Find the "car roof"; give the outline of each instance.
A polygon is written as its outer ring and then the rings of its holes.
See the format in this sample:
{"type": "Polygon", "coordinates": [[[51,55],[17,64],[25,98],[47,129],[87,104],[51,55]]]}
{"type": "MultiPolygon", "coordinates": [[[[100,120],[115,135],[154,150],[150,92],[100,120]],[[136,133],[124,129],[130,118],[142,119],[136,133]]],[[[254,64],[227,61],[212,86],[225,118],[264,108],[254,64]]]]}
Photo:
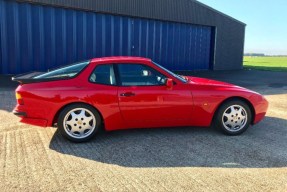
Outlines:
{"type": "Polygon", "coordinates": [[[125,62],[129,61],[130,62],[151,62],[151,59],[141,57],[125,56],[115,56],[111,57],[107,57],[97,58],[91,59],[91,63],[106,62],[113,62],[117,63],[122,61],[125,62]]]}

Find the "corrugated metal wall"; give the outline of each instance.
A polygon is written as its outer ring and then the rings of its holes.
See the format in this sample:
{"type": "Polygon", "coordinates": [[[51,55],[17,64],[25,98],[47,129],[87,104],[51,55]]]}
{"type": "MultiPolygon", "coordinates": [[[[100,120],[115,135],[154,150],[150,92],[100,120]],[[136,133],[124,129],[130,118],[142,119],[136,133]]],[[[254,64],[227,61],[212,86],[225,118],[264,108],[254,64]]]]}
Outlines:
{"type": "Polygon", "coordinates": [[[203,4],[196,0],[16,0],[20,2],[31,2],[37,4],[51,5],[61,7],[67,7],[75,9],[104,13],[108,14],[125,15],[136,17],[184,23],[212,26],[216,28],[216,42],[214,51],[215,51],[212,68],[216,70],[238,69],[242,69],[243,65],[244,36],[245,34],[245,24],[229,16],[203,4]]]}
{"type": "Polygon", "coordinates": [[[205,69],[209,68],[210,59],[211,27],[151,20],[112,15],[46,6],[0,0],[0,66],[1,73],[8,74],[14,74],[37,70],[46,70],[61,65],[96,57],[121,55],[140,56],[151,58],[157,62],[172,70],[184,70],[205,69]]]}

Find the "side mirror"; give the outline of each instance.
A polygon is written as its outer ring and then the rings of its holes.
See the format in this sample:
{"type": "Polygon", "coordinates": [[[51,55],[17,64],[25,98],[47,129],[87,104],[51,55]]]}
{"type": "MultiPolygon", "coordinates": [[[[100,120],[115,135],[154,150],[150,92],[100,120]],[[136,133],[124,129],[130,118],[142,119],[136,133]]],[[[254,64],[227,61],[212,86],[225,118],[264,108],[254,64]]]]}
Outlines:
{"type": "Polygon", "coordinates": [[[166,85],[168,88],[172,88],[173,86],[173,80],[169,78],[166,80],[166,85]]]}

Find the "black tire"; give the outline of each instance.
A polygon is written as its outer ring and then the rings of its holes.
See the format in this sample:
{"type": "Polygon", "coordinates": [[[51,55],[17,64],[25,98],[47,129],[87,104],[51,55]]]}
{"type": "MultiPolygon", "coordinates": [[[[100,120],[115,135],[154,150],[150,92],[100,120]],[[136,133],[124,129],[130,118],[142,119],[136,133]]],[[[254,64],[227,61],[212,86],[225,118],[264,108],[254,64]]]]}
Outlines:
{"type": "Polygon", "coordinates": [[[224,134],[232,136],[240,135],[246,131],[250,125],[252,118],[252,116],[250,108],[244,101],[238,99],[234,99],[226,102],[222,104],[216,112],[213,124],[217,129],[221,130],[224,134]],[[241,114],[239,113],[240,107],[242,107],[241,114]],[[248,119],[243,120],[244,118],[245,117],[248,119]],[[231,109],[236,109],[234,110],[231,109]]]}
{"type": "Polygon", "coordinates": [[[60,112],[58,120],[58,128],[62,136],[73,142],[79,143],[81,142],[85,142],[93,138],[100,128],[102,124],[101,116],[100,115],[98,111],[94,108],[88,105],[84,104],[73,104],[66,107],[60,112]],[[65,125],[64,126],[64,122],[69,122],[69,124],[65,123],[65,125]]]}

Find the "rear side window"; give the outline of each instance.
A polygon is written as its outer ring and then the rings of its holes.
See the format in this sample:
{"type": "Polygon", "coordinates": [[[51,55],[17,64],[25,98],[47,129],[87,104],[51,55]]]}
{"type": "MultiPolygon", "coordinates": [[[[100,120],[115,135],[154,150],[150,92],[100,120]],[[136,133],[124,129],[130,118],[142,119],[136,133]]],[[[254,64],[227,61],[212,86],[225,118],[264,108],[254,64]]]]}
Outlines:
{"type": "Polygon", "coordinates": [[[81,72],[89,63],[91,61],[87,61],[83,62],[77,63],[71,65],[59,68],[43,74],[39,75],[33,78],[36,79],[40,79],[57,78],[70,78],[75,76],[81,72]]]}
{"type": "Polygon", "coordinates": [[[115,73],[114,72],[113,65],[111,64],[108,64],[104,65],[100,65],[95,68],[89,79],[90,82],[99,84],[110,85],[116,85],[115,73]]]}

